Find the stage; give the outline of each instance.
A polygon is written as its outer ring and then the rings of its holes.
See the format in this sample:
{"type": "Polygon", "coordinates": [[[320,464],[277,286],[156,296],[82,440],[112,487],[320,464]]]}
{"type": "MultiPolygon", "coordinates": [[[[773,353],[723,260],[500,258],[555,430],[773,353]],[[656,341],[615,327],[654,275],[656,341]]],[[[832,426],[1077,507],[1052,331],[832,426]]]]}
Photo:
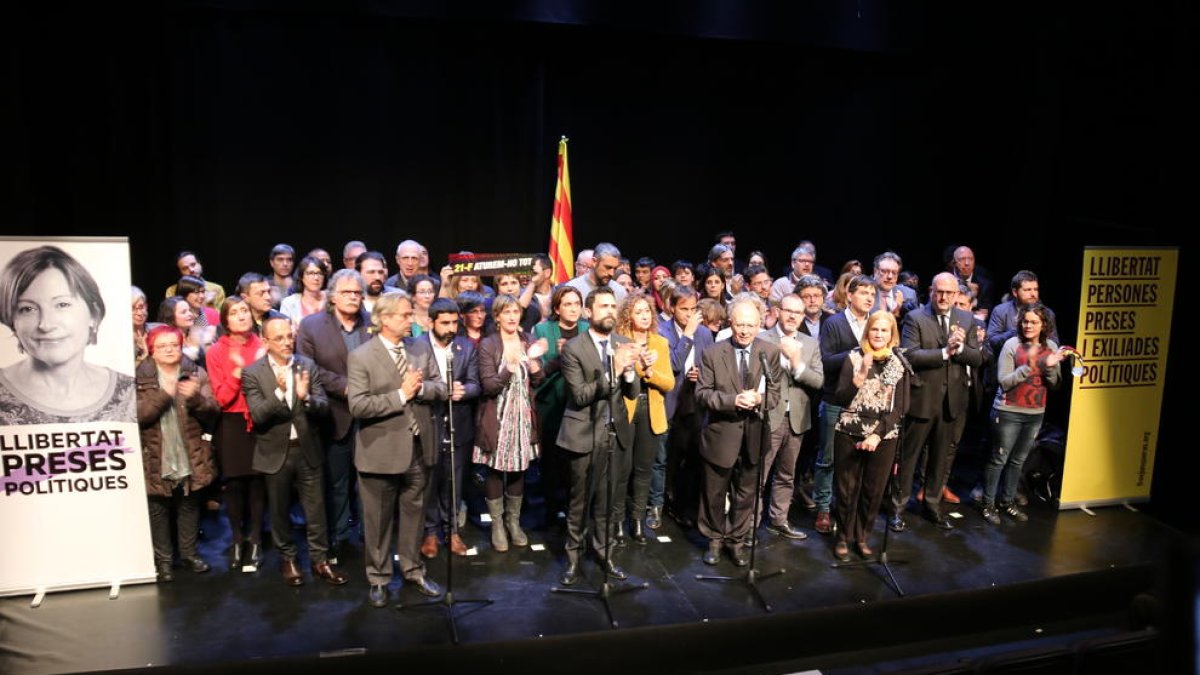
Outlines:
{"type": "MultiPolygon", "coordinates": [[[[787,572],[758,585],[774,611],[766,614],[742,583],[699,582],[700,574],[744,575],[726,556],[713,568],[701,563],[702,540],[668,520],[647,545],[627,544],[618,557],[634,584],[647,583],[648,589],[613,597],[612,607],[620,628],[609,628],[602,603],[592,598],[551,593],[564,564],[559,529],[534,530],[535,511],[525,514],[532,547],[500,554],[489,549],[487,531],[472,521],[463,535],[479,554],[455,560],[455,598],[490,597],[492,606],[459,605],[455,612],[462,645],[451,646],[444,607],[404,611],[369,607],[360,548],[344,552],[340,561],[352,582],[339,588],[310,580],[295,590],[281,582],[276,554],[270,548],[258,573],[231,572],[226,561],[228,531],[214,513],[204,516],[201,553],[214,569],[199,575],[178,568],[174,583],[125,587],[114,601],[101,589],[48,594],[39,608],[31,608],[29,596],[0,599],[0,673],[34,673],[172,666],[197,669],[328,668],[312,658],[344,657],[352,667],[439,663],[459,669],[480,670],[487,664],[565,673],[617,667],[624,671],[689,672],[772,672],[766,663],[820,667],[826,672],[866,672],[854,668],[882,660],[902,663],[921,654],[1052,639],[1074,640],[1128,630],[1130,598],[1161,582],[1161,566],[1183,536],[1149,516],[1124,507],[1060,512],[1047,504],[1031,503],[1029,522],[988,525],[966,498],[952,513],[953,531],[942,531],[909,513],[909,531],[891,536],[890,559],[906,598],[901,601],[877,565],[834,570],[831,539],[812,532],[812,513],[794,508],[793,519],[810,534],[806,541],[788,541],[762,530],[757,568],[764,574],[784,567],[787,572]]],[[[397,581],[391,585],[393,600],[414,604],[426,599],[397,581]]],[[[445,548],[428,566],[429,575],[445,587],[445,548]]],[[[598,567],[588,562],[579,589],[600,583],[598,567]]],[[[878,550],[883,520],[878,520],[874,544],[878,550]]],[[[78,552],[79,565],[87,565],[87,551],[78,552]]]]}

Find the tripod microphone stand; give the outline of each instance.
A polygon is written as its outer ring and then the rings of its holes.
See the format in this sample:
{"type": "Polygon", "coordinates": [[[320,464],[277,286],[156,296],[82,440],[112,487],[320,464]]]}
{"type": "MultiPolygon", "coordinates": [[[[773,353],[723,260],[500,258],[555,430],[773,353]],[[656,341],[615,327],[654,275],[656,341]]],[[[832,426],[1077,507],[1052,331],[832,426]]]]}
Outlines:
{"type": "MultiPolygon", "coordinates": [[[[454,350],[456,346],[452,342],[446,356],[446,378],[448,386],[446,405],[446,426],[448,433],[448,460],[447,481],[449,485],[450,505],[450,534],[458,534],[458,523],[459,498],[457,493],[456,464],[453,393],[453,378],[454,350]]],[[[409,605],[397,604],[396,609],[400,611],[407,609],[418,609],[432,607],[446,607],[447,622],[453,644],[459,644],[459,639],[454,612],[455,605],[474,604],[485,606],[495,603],[493,599],[455,599],[454,594],[453,560],[455,556],[446,546],[446,589],[441,598],[409,605]]],[[[503,527],[503,523],[493,524],[503,527]]]]}
{"type": "MultiPolygon", "coordinates": [[[[606,356],[610,388],[608,399],[606,427],[607,447],[605,451],[607,467],[606,494],[606,523],[602,559],[603,581],[599,589],[591,590],[556,587],[551,588],[551,592],[589,596],[600,600],[603,604],[611,627],[616,628],[620,625],[614,617],[610,600],[612,596],[647,589],[650,585],[645,582],[639,585],[616,587],[611,583],[611,558],[615,526],[613,496],[616,477],[613,463],[617,442],[614,413],[614,406],[620,403],[619,388],[612,349],[610,342],[606,356]]],[[[594,470],[594,463],[589,469],[584,510],[585,524],[592,506],[591,480],[594,470]]],[[[596,379],[600,379],[599,370],[596,379]]],[[[585,529],[585,547],[587,534],[585,529]]]]}
{"type": "MultiPolygon", "coordinates": [[[[766,574],[760,574],[756,569],[756,552],[758,540],[758,519],[761,501],[764,469],[763,455],[770,442],[770,428],[769,417],[763,405],[757,414],[760,421],[760,456],[756,468],[754,504],[751,516],[752,528],[749,565],[744,577],[739,577],[704,575],[696,575],[696,580],[707,581],[743,581],[751,593],[768,613],[774,610],[764,597],[758,587],[758,582],[782,575],[786,572],[785,567],[766,574]]],[[[760,350],[759,354],[763,376],[769,389],[772,383],[765,353],[760,350]]]]}

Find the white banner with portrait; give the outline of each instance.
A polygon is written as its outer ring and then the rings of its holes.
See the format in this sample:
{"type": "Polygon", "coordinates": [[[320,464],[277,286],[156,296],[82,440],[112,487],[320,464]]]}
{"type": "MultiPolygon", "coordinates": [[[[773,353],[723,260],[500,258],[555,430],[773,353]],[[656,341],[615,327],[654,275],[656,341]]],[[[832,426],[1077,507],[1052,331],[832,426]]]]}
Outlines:
{"type": "Polygon", "coordinates": [[[4,535],[0,555],[0,596],[154,581],[155,574],[136,414],[129,247],[127,238],[0,238],[0,526],[4,535]]]}

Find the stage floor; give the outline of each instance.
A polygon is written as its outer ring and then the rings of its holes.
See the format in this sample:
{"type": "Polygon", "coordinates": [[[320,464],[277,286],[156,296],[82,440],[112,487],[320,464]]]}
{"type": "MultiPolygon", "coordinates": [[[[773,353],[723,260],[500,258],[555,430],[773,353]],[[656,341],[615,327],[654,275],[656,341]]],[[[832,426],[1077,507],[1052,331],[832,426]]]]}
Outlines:
{"type": "MultiPolygon", "coordinates": [[[[199,575],[179,569],[174,583],[123,587],[119,599],[109,601],[106,589],[48,594],[39,608],[31,608],[29,596],[0,599],[0,673],[31,673],[179,665],[205,666],[262,659],[389,653],[450,642],[444,608],[401,611],[369,607],[360,548],[343,552],[341,562],[352,581],[341,588],[310,580],[300,588],[285,587],[279,576],[277,555],[269,548],[263,565],[256,574],[230,570],[226,561],[228,532],[221,517],[206,515],[201,550],[214,569],[199,575]]],[[[1046,504],[1030,504],[1030,522],[990,526],[966,498],[951,517],[956,529],[943,532],[910,513],[908,532],[891,536],[890,556],[897,581],[909,597],[977,589],[1161,561],[1176,532],[1147,515],[1118,506],[1097,510],[1094,516],[1078,511],[1059,512],[1046,504]]],[[[501,554],[491,551],[486,530],[469,523],[463,533],[479,554],[455,560],[455,598],[487,597],[495,601],[491,606],[458,605],[455,613],[462,644],[530,640],[611,630],[600,600],[551,592],[563,567],[562,536],[555,530],[528,529],[533,547],[501,554]]],[[[762,609],[743,584],[697,581],[701,574],[745,575],[725,557],[715,568],[702,564],[703,540],[667,520],[656,539],[643,546],[631,543],[618,551],[618,560],[632,576],[627,584],[647,583],[647,589],[613,597],[612,608],[621,630],[764,616],[762,609]]],[[[832,540],[807,529],[808,540],[788,541],[762,530],[757,568],[764,574],[785,567],[787,572],[758,586],[778,617],[838,606],[884,604],[898,597],[878,566],[833,569],[832,540]]],[[[426,599],[396,580],[391,587],[394,601],[413,604],[426,599]]],[[[428,566],[428,575],[445,587],[445,548],[428,566]]],[[[601,581],[598,567],[588,562],[579,589],[601,581]]],[[[793,522],[810,529],[813,515],[796,508],[793,522]]],[[[883,520],[878,520],[873,544],[879,547],[883,520]]],[[[87,565],[87,552],[79,552],[79,565],[87,565]]]]}

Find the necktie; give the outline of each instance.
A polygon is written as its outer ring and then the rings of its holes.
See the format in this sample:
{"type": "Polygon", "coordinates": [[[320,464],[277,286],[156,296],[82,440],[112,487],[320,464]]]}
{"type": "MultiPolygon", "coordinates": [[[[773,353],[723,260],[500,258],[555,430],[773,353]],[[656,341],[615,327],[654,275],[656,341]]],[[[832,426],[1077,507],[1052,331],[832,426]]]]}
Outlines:
{"type": "MultiPolygon", "coordinates": [[[[402,378],[407,374],[408,368],[408,363],[405,351],[402,344],[396,346],[393,350],[396,355],[396,367],[402,378]]],[[[419,435],[419,429],[414,415],[411,419],[410,424],[410,431],[415,435],[419,435]]]]}
{"type": "Polygon", "coordinates": [[[948,324],[946,315],[938,314],[939,324],[943,337],[948,337],[948,324]]]}
{"type": "Polygon", "coordinates": [[[600,348],[601,352],[602,364],[606,380],[611,375],[611,368],[610,359],[608,351],[608,340],[604,339],[599,341],[600,348]]]}
{"type": "Polygon", "coordinates": [[[739,349],[739,366],[741,371],[742,391],[750,389],[750,380],[748,356],[748,349],[739,349]]]}

